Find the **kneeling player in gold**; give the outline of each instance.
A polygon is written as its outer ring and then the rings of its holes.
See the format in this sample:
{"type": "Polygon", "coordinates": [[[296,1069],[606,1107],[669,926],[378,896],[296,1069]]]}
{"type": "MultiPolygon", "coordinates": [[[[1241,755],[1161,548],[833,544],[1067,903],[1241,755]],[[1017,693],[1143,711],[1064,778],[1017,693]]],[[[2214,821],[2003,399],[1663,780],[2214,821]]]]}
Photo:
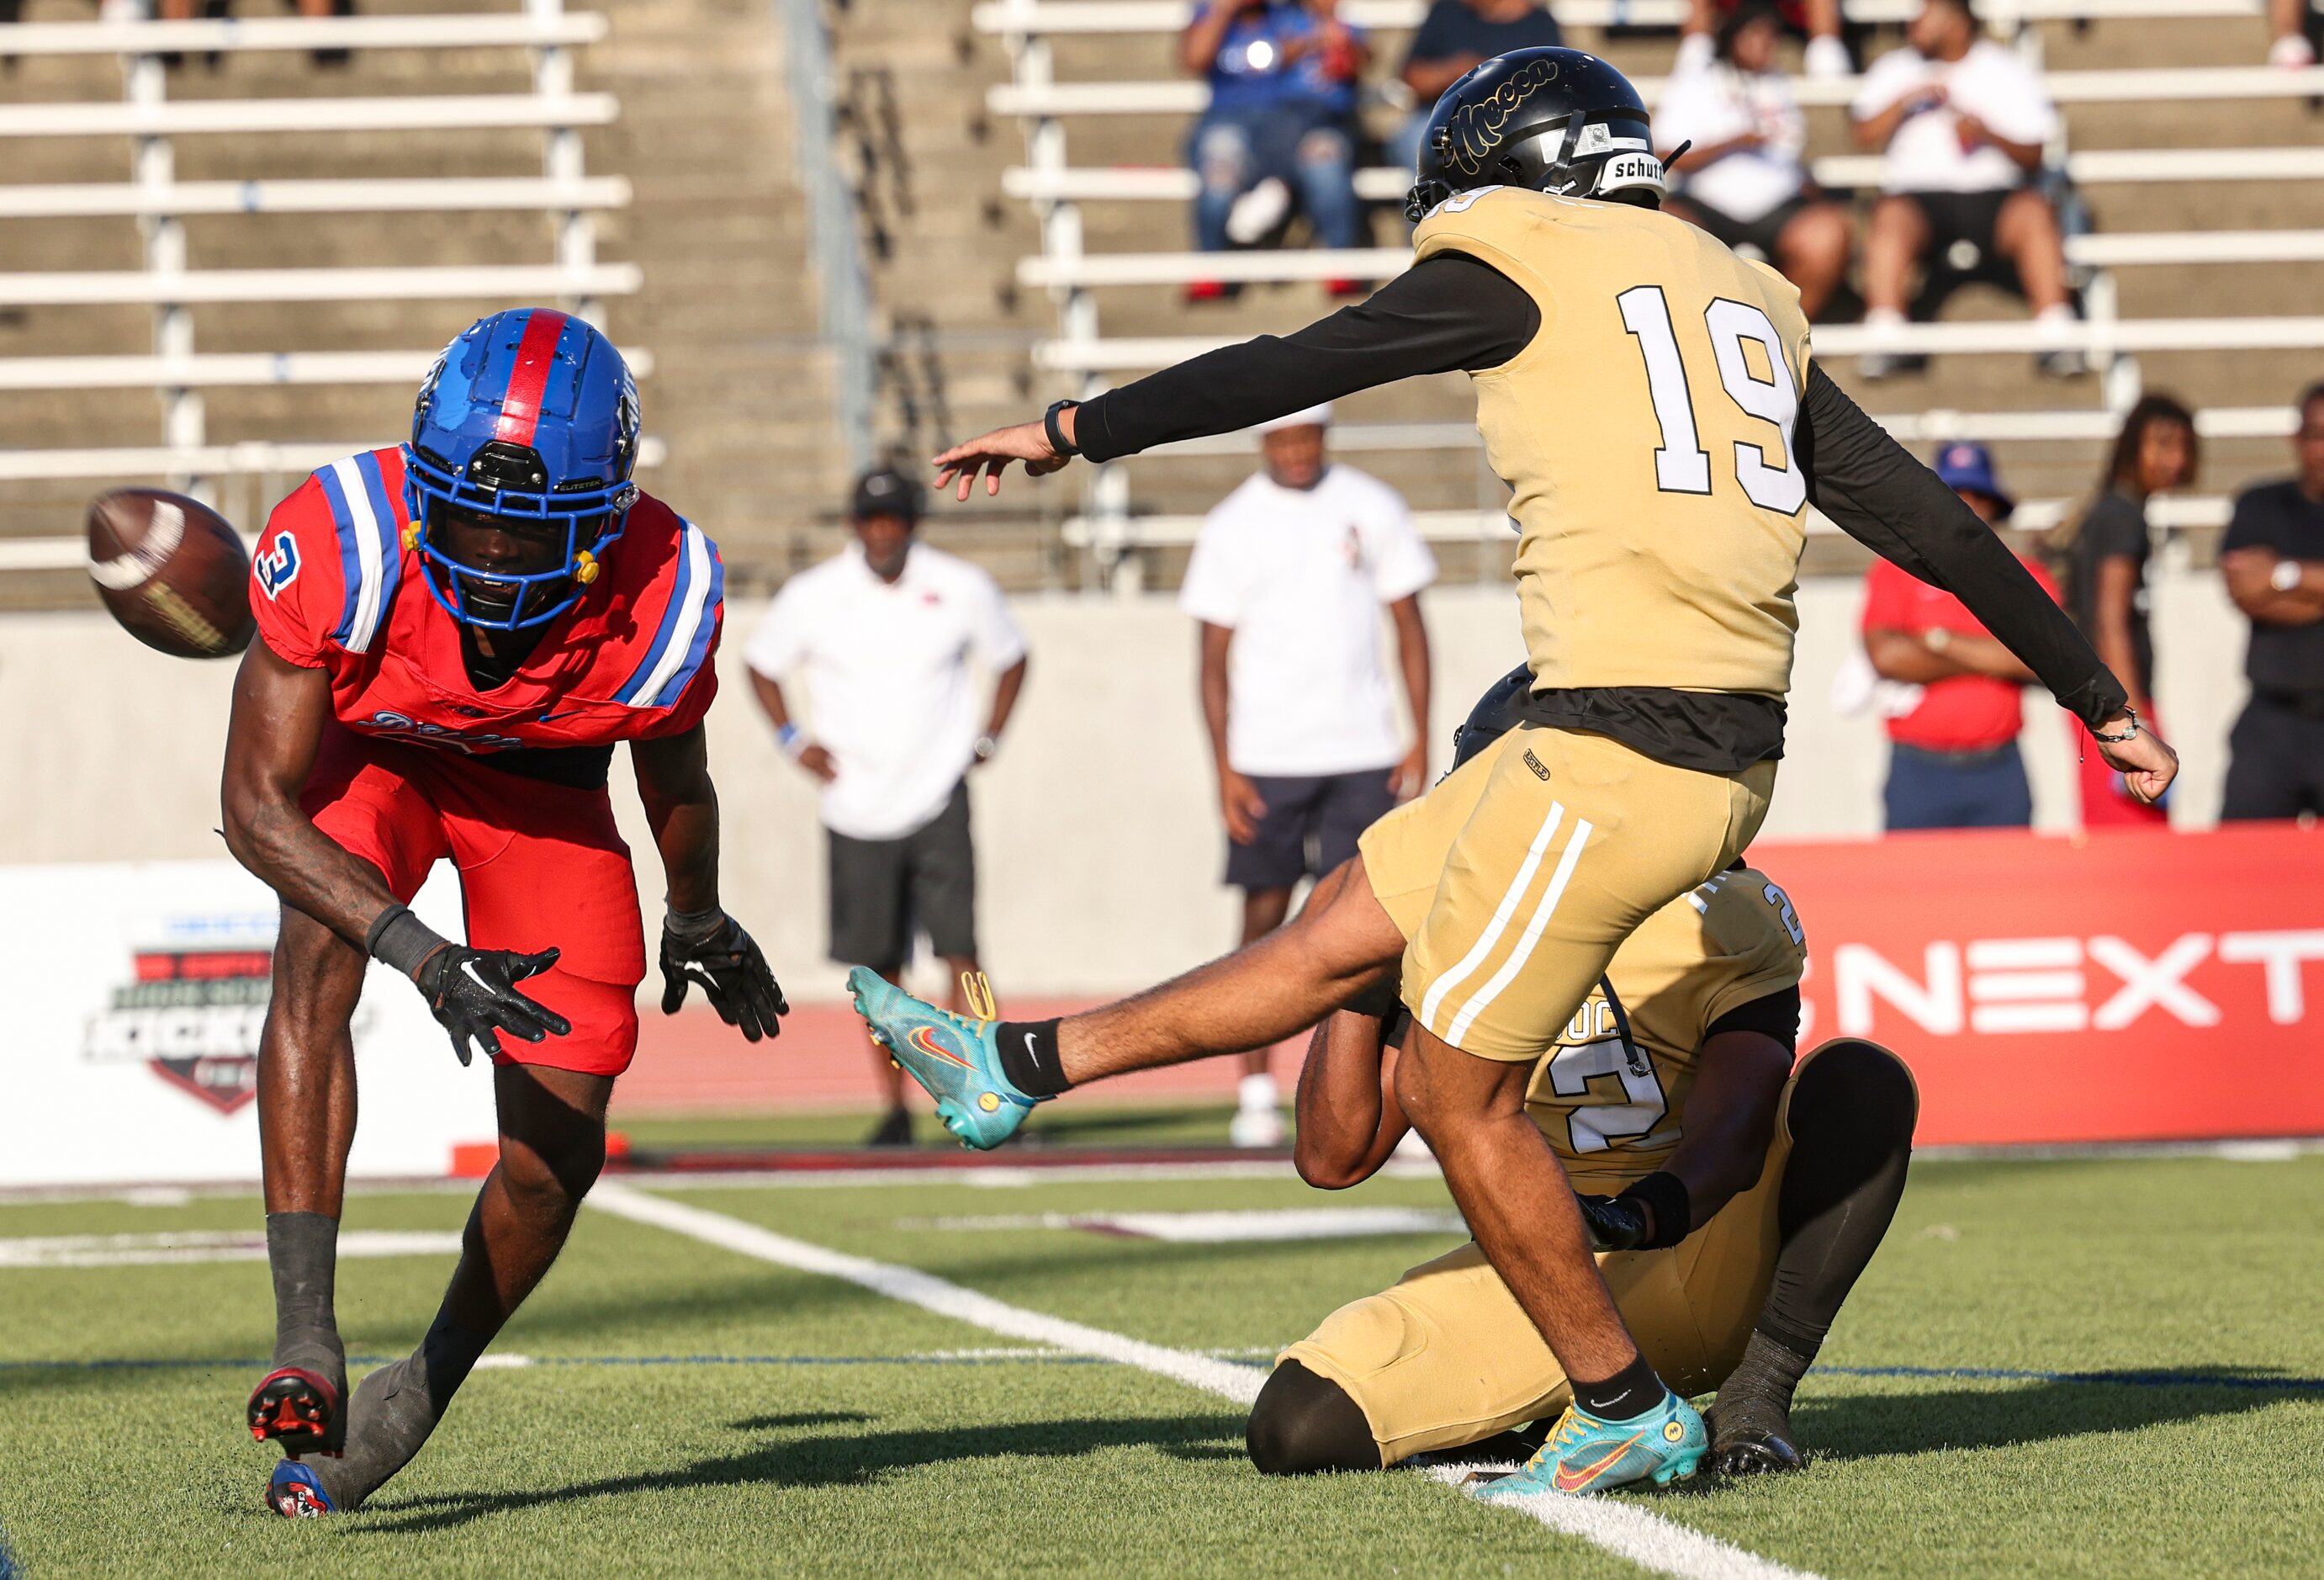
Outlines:
{"type": "MultiPolygon", "coordinates": [[[[1608,975],[1529,1077],[1525,1104],[1581,1193],[1607,1287],[1647,1363],[1681,1396],[1720,1391],[1710,1418],[1711,1466],[1730,1474],[1796,1468],[1801,1462],[1788,1419],[1792,1391],[1887,1227],[1903,1187],[1918,1102],[1910,1072],[1886,1049],[1852,1039],[1826,1044],[1793,1068],[1803,953],[1800,924],[1783,892],[1756,871],[1738,865],[1654,914],[1623,943],[1608,975]]],[[[1563,1368],[1474,1243],[1409,1271],[1394,1287],[1342,1307],[1283,1354],[1248,1424],[1249,1454],[1259,1469],[1275,1474],[1388,1466],[1417,1454],[1475,1445],[1517,1425],[1557,1418],[1572,1396],[1563,1368]]],[[[1351,1007],[1319,1030],[1300,1080],[1297,1156],[1302,1176],[1328,1188],[1353,1185],[1380,1167],[1409,1127],[1396,1096],[1393,1049],[1408,1026],[1393,1001],[1351,1007]]],[[[1416,926],[1417,906],[1391,900],[1397,864],[1444,848],[1418,816],[1398,814],[1375,827],[1365,858],[1400,925],[1416,926]]]]}

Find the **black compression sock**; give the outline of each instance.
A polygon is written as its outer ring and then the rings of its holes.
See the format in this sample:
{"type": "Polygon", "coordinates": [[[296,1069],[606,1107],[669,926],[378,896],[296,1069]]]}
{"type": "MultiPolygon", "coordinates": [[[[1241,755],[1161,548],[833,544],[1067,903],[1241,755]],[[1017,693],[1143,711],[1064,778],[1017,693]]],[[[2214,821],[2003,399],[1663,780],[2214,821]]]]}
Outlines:
{"type": "Polygon", "coordinates": [[[441,1309],[415,1354],[425,1374],[425,1385],[439,1416],[472,1370],[490,1340],[452,1321],[441,1309]]]}
{"type": "Polygon", "coordinates": [[[1602,1420],[1614,1421],[1634,1418],[1659,1404],[1669,1391],[1642,1354],[1628,1366],[1609,1378],[1595,1382],[1573,1381],[1573,1400],[1581,1409],[1602,1420]]]}
{"type": "Polygon", "coordinates": [[[1054,1096],[1069,1089],[1071,1084],[1064,1075],[1059,1043],[1060,1019],[1030,1022],[1001,1021],[995,1026],[996,1043],[1004,1075],[1026,1095],[1035,1097],[1054,1096]]]}
{"type": "Polygon", "coordinates": [[[345,1364],[334,1314],[336,1252],[338,1226],[337,1219],[312,1212],[284,1212],[266,1215],[267,1249],[276,1302],[277,1331],[272,1360],[274,1366],[297,1366],[319,1372],[345,1393],[345,1364]]]}
{"type": "Polygon", "coordinates": [[[1796,1385],[1815,1359],[1812,1346],[1803,1353],[1784,1339],[1768,1332],[1764,1324],[1751,1336],[1740,1363],[1718,1389],[1715,1414],[1720,1438],[1787,1430],[1789,1409],[1796,1385]]]}

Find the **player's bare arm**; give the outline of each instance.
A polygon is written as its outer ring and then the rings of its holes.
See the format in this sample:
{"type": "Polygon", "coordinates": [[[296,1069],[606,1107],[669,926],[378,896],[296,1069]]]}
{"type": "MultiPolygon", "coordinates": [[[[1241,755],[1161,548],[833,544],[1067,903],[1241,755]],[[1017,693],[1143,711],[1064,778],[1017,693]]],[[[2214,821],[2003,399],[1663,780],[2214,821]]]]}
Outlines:
{"type": "Polygon", "coordinates": [[[705,726],[697,725],[678,735],[633,741],[631,754],[641,799],[665,870],[668,903],[659,951],[659,967],[666,982],[660,1008],[668,1015],[681,1008],[689,984],[698,985],[719,1016],[753,1042],[779,1034],[779,1017],[789,1009],[758,944],[722,909],[718,891],[719,825],[716,790],[708,770],[705,726]]]}
{"type": "Polygon", "coordinates": [[[1396,1052],[1384,1045],[1385,1021],[1378,1015],[1351,1008],[1336,1012],[1316,1029],[1303,1064],[1297,1087],[1295,1165],[1304,1182],[1322,1189],[1343,1189],[1370,1178],[1384,1164],[1410,1127],[1395,1090],[1396,1052]]]}
{"type": "Polygon", "coordinates": [[[320,922],[348,942],[360,946],[374,919],[396,902],[378,872],[318,830],[299,804],[331,715],[331,693],[326,671],[292,665],[261,641],[246,649],[237,671],[227,736],[222,789],[223,834],[236,861],[272,888],[284,903],[320,922]]]}

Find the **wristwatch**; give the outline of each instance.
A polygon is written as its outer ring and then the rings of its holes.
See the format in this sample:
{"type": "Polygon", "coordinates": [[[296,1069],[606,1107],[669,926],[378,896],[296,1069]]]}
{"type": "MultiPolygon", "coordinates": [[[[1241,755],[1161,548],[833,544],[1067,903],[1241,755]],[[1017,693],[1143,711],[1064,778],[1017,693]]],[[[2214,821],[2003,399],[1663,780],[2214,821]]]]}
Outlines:
{"type": "Polygon", "coordinates": [[[1946,628],[1935,627],[1928,630],[1923,633],[1922,641],[1925,648],[1932,653],[1942,654],[1950,644],[1954,634],[1946,628]]]}
{"type": "Polygon", "coordinates": [[[2299,560],[2289,559],[2276,560],[2270,573],[2269,582],[2272,588],[2280,593],[2289,593],[2298,588],[2302,582],[2303,568],[2299,560]]]}
{"type": "Polygon", "coordinates": [[[1061,413],[1078,407],[1081,402],[1070,399],[1055,402],[1045,412],[1043,422],[1047,440],[1056,456],[1069,458],[1080,455],[1080,447],[1065,437],[1060,421],[1061,413]]]}
{"type": "Polygon", "coordinates": [[[980,762],[988,761],[997,753],[998,743],[995,737],[988,734],[980,736],[973,745],[973,756],[980,762]]]}

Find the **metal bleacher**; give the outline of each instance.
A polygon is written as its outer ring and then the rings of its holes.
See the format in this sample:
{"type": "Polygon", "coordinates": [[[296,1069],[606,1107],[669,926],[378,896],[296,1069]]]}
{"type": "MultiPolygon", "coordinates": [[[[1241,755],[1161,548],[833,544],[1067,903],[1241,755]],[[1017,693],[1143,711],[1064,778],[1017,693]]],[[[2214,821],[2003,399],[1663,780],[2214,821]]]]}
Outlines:
{"type": "MultiPolygon", "coordinates": [[[[2197,407],[2200,431],[2249,467],[2293,425],[2289,406],[2246,402],[2290,397],[2292,382],[2253,383],[2234,370],[2258,354],[2321,360],[2324,319],[2303,310],[2324,277],[2324,142],[2313,116],[2324,96],[2324,71],[2204,60],[2232,46],[2254,62],[2264,50],[2260,0],[1979,0],[1979,17],[2037,68],[2068,123],[2049,162],[2126,224],[2069,236],[2069,260],[2082,288],[2085,319],[2060,342],[2087,352],[2098,376],[2074,383],[2037,383],[2021,370],[2035,346],[2020,310],[1912,325],[1894,345],[1933,358],[1929,380],[1863,393],[1868,406],[1909,443],[1969,437],[2020,447],[2037,476],[2015,524],[2039,529],[2072,508],[2125,411],[2152,383],[2148,366],[2161,358],[2197,407]],[[2222,185],[2252,194],[2194,210],[2186,195],[2222,185]]],[[[1079,394],[1260,329],[1282,330],[1318,314],[1322,302],[1242,307],[1223,318],[1175,306],[1176,289],[1200,279],[1282,289],[1299,282],[1384,279],[1409,263],[1407,247],[1204,253],[1120,247],[1156,230],[1136,209],[1191,200],[1195,180],[1176,156],[1184,126],[1205,104],[1205,86],[1172,74],[1159,48],[1192,14],[1185,0],[983,0],[972,23],[1003,46],[1010,77],[987,92],[988,112],[1022,125],[1026,156],[1001,176],[1001,193],[1032,210],[1040,250],[1018,261],[1015,283],[1055,300],[1056,330],[1032,347],[1034,367],[1079,394]],[[1120,150],[1113,122],[1138,126],[1151,154],[1137,162],[1072,161],[1067,140],[1120,150]]],[[[1248,437],[1231,436],[1092,471],[1064,539],[1136,583],[1146,551],[1186,543],[1226,461],[1253,448],[1248,437]]],[[[1340,423],[1335,447],[1412,467],[1422,525],[1442,540],[1484,541],[1507,530],[1471,429],[1452,402],[1422,394],[1340,423]]],[[[1675,26],[1682,0],[1550,0],[1572,42],[1606,50],[1654,102],[1669,60],[1670,38],[1588,37],[1587,29],[1675,26]]],[[[1819,182],[1839,193],[1877,187],[1880,161],[1840,148],[1839,115],[1858,79],[1798,78],[1819,182]]],[[[1418,23],[1425,0],[1342,0],[1340,15],[1375,32],[1374,79],[1392,76],[1403,31],[1418,23]]],[[[2225,522],[2224,494],[2165,501],[2163,524],[2199,531],[2225,522]]],[[[1816,328],[1816,349],[1845,383],[1864,332],[1840,323],[1816,328]]],[[[1370,202],[1400,201],[1409,174],[1377,166],[1358,171],[1358,193],[1370,202]]],[[[1901,23],[1918,0],[1848,0],[1851,23],[1901,23]]],[[[1394,82],[1367,91],[1374,131],[1404,107],[1394,82]]]]}
{"type": "MultiPolygon", "coordinates": [[[[17,399],[0,454],[0,491],[87,480],[155,480],[213,498],[235,483],[260,509],[290,477],[383,435],[328,430],[218,443],[210,433],[206,392],[298,389],[290,421],[331,422],[334,390],[417,383],[459,310],[399,315],[398,303],[553,301],[600,322],[605,301],[640,290],[640,268],[597,259],[597,216],[631,205],[629,181],[586,172],[582,134],[617,119],[614,96],[575,89],[575,51],[606,36],[604,16],[566,12],[560,0],[524,0],[520,10],[485,13],[171,22],[37,20],[0,27],[12,84],[50,75],[0,111],[0,145],[14,175],[0,188],[0,216],[12,239],[0,256],[0,400],[17,399]],[[266,94],[215,97],[217,79],[171,59],[230,60],[321,51],[475,58],[475,69],[444,71],[444,83],[521,82],[513,90],[341,94],[344,77],[265,73],[266,94]],[[537,263],[495,242],[483,262],[442,262],[426,227],[449,215],[541,216],[537,263]],[[270,166],[308,162],[314,144],[361,150],[356,174],[276,176],[270,166]],[[226,179],[179,179],[182,149],[216,141],[234,150],[226,179]],[[117,393],[151,390],[159,410],[154,442],[129,442],[117,393]],[[513,134],[539,137],[538,173],[476,173],[513,134]],[[123,349],[121,328],[75,328],[106,309],[150,315],[147,349],[123,349]],[[227,243],[205,254],[259,252],[262,266],[198,266],[189,223],[227,243]],[[480,134],[493,139],[489,154],[452,160],[421,134],[480,134]],[[98,180],[105,143],[126,142],[128,180],[98,180]],[[90,92],[106,59],[118,60],[121,98],[97,99],[90,92]],[[197,323],[223,325],[226,348],[198,348],[197,323]],[[222,226],[270,224],[261,243],[234,243],[222,226]],[[134,226],[134,267],[125,263],[112,220],[134,226]],[[86,430],[112,442],[57,442],[86,430]],[[28,256],[62,266],[20,268],[28,256]]],[[[0,536],[0,571],[64,569],[82,561],[76,538],[0,536]]],[[[642,375],[651,365],[645,350],[624,347],[642,375]]]]}

